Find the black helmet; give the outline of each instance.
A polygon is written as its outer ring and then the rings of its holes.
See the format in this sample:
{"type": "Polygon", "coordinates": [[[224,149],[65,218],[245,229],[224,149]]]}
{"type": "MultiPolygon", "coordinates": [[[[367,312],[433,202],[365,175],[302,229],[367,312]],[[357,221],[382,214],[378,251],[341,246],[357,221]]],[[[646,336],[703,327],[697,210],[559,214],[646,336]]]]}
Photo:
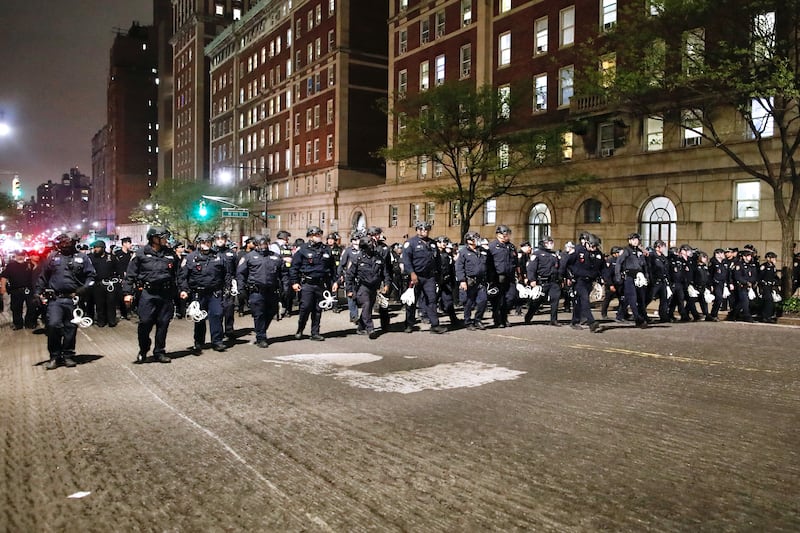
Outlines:
{"type": "Polygon", "coordinates": [[[355,230],[351,235],[350,240],[352,241],[358,241],[364,237],[365,235],[364,231],[360,230],[355,230]]]}
{"type": "Polygon", "coordinates": [[[288,231],[284,230],[280,230],[277,234],[277,238],[282,239],[287,239],[292,236],[291,235],[288,231]]]}
{"type": "Polygon", "coordinates": [[[371,226],[367,229],[366,234],[370,236],[379,235],[382,233],[382,229],[379,227],[375,226],[371,226]]]}
{"type": "Polygon", "coordinates": [[[165,238],[170,237],[170,232],[165,228],[158,226],[154,226],[147,230],[146,237],[149,241],[152,237],[165,238]]]}
{"type": "Polygon", "coordinates": [[[498,225],[496,229],[496,234],[509,234],[511,233],[511,229],[506,225],[498,225]]]}
{"type": "Polygon", "coordinates": [[[199,243],[203,242],[210,241],[212,240],[212,236],[208,233],[206,232],[202,232],[197,235],[195,239],[195,243],[199,243]]]}
{"type": "Polygon", "coordinates": [[[599,237],[595,234],[589,233],[586,243],[590,245],[595,247],[599,246],[601,242],[599,237]]]}
{"type": "Polygon", "coordinates": [[[222,230],[219,230],[214,233],[214,238],[217,239],[228,239],[228,233],[222,230]]]}
{"type": "Polygon", "coordinates": [[[415,225],[415,229],[418,230],[430,230],[432,226],[430,222],[426,221],[416,221],[415,225]]]}
{"type": "Polygon", "coordinates": [[[359,249],[363,251],[369,251],[373,249],[374,249],[373,241],[371,238],[367,237],[362,237],[359,241],[359,249]]]}
{"type": "Polygon", "coordinates": [[[474,241],[477,243],[480,239],[480,235],[476,232],[472,231],[468,231],[470,232],[465,233],[464,238],[465,242],[468,241],[474,241]]]}
{"type": "Polygon", "coordinates": [[[269,238],[264,235],[260,235],[253,238],[255,244],[259,245],[268,244],[269,242],[269,238]]]}
{"type": "Polygon", "coordinates": [[[451,242],[449,238],[446,236],[439,236],[435,239],[437,243],[442,243],[446,244],[451,242]]]}
{"type": "Polygon", "coordinates": [[[317,235],[322,235],[323,233],[322,229],[320,227],[316,226],[310,226],[307,230],[306,234],[307,238],[308,236],[317,235]]]}
{"type": "Polygon", "coordinates": [[[55,237],[54,242],[55,246],[60,249],[68,248],[74,246],[78,242],[79,238],[75,233],[70,232],[68,233],[62,233],[55,237]]]}
{"type": "Polygon", "coordinates": [[[591,233],[584,231],[580,233],[579,238],[580,241],[588,242],[590,238],[591,234],[591,233]]]}
{"type": "Polygon", "coordinates": [[[245,244],[252,242],[255,242],[256,238],[251,236],[244,236],[242,241],[244,245],[245,244]]]}
{"type": "Polygon", "coordinates": [[[332,232],[334,233],[330,233],[327,237],[328,240],[339,240],[339,234],[336,232],[332,232]]]}
{"type": "Polygon", "coordinates": [[[641,237],[639,233],[633,232],[634,233],[630,233],[628,237],[628,240],[637,239],[641,239],[641,237]]]}

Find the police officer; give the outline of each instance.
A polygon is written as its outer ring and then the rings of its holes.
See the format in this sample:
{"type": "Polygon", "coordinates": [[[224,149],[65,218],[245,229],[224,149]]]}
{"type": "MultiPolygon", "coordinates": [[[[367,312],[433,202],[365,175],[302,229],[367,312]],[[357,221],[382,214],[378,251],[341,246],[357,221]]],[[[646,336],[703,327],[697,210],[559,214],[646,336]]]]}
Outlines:
{"type": "MultiPolygon", "coordinates": [[[[279,230],[276,236],[276,241],[270,244],[270,249],[276,254],[282,257],[287,270],[291,270],[292,260],[294,252],[289,241],[291,234],[285,230],[279,230]]],[[[280,304],[278,319],[286,316],[291,315],[295,291],[286,286],[281,290],[282,298],[280,304]]]]}
{"type": "Polygon", "coordinates": [[[601,319],[608,320],[608,311],[611,301],[616,298],[618,301],[618,306],[621,305],[620,298],[621,292],[621,288],[616,285],[615,278],[616,262],[622,249],[620,246],[613,246],[605,259],[601,272],[601,276],[605,290],[603,301],[601,305],[601,319]]]}
{"type": "Polygon", "coordinates": [[[154,326],[156,330],[153,351],[153,361],[170,364],[171,360],[166,354],[166,340],[169,324],[174,314],[174,303],[177,288],[176,281],[179,265],[177,257],[167,243],[170,233],[164,227],[151,227],[147,232],[146,236],[148,243],[137,250],[128,267],[123,285],[125,303],[133,302],[133,292],[141,288],[138,307],[139,321],[137,334],[139,351],[135,362],[139,364],[147,362],[147,354],[151,346],[150,334],[154,326]]]}
{"type": "Polygon", "coordinates": [[[559,327],[558,316],[558,307],[561,291],[559,268],[559,260],[554,248],[554,242],[551,236],[544,236],[528,262],[526,268],[526,277],[529,287],[542,287],[542,296],[530,302],[529,307],[524,319],[528,325],[546,297],[550,307],[550,316],[549,325],[559,327]]]}
{"type": "Polygon", "coordinates": [[[32,329],[36,326],[37,320],[38,305],[34,293],[34,287],[35,281],[33,271],[33,266],[28,259],[28,254],[20,250],[14,253],[13,260],[9,262],[3,270],[0,279],[0,294],[10,294],[10,307],[12,314],[12,329],[17,330],[24,328],[32,329]],[[25,311],[23,316],[23,306],[25,311]]]}
{"type": "Polygon", "coordinates": [[[622,286],[622,297],[615,321],[620,322],[626,322],[625,318],[626,308],[630,308],[637,327],[647,328],[646,303],[646,293],[649,282],[649,274],[647,262],[644,253],[640,247],[640,235],[632,232],[628,237],[628,244],[622,250],[615,264],[615,282],[618,286],[622,286]]]}
{"type": "Polygon", "coordinates": [[[370,339],[377,339],[378,333],[373,326],[372,311],[375,305],[378,291],[387,287],[390,282],[390,272],[386,265],[384,255],[377,253],[375,240],[370,236],[365,236],[359,241],[360,254],[350,262],[345,275],[345,285],[347,289],[348,297],[353,297],[361,308],[361,312],[357,322],[357,334],[368,334],[370,339]]]}
{"type": "Polygon", "coordinates": [[[710,259],[709,272],[712,291],[714,298],[709,314],[706,317],[706,321],[719,322],[718,313],[724,301],[724,293],[729,275],[729,266],[724,256],[724,250],[720,248],[714,249],[714,257],[710,259]]]}
{"type": "Polygon", "coordinates": [[[431,228],[431,223],[423,221],[417,221],[415,227],[417,234],[404,243],[403,255],[404,269],[409,278],[409,287],[414,288],[414,304],[406,306],[406,326],[404,332],[412,333],[415,320],[416,308],[420,307],[427,317],[431,325],[430,332],[439,334],[447,331],[447,327],[440,325],[436,307],[437,298],[436,290],[439,262],[437,245],[427,236],[431,228]]]}
{"type": "MultiPolygon", "coordinates": [[[[237,268],[242,259],[250,252],[258,247],[255,237],[247,236],[243,236],[243,247],[237,252],[236,259],[237,268]]],[[[236,297],[236,305],[239,316],[244,316],[249,298],[249,296],[246,289],[237,283],[238,294],[236,297]]],[[[267,245],[269,245],[269,239],[264,236],[267,241],[267,245]]],[[[235,277],[236,272],[233,272],[233,276],[235,277]]]]}
{"type": "Polygon", "coordinates": [[[780,291],[780,279],[778,275],[776,267],[777,255],[772,251],[765,253],[765,262],[759,267],[758,276],[758,280],[762,301],[761,316],[764,323],[776,323],[775,310],[774,293],[780,291]]]}
{"type": "MultiPolygon", "coordinates": [[[[368,238],[372,239],[374,246],[376,255],[380,257],[386,271],[381,287],[378,290],[383,297],[388,297],[391,288],[393,272],[392,255],[390,250],[385,241],[382,228],[375,226],[370,226],[367,230],[366,234],[368,238]]],[[[390,316],[388,306],[388,300],[384,300],[384,305],[378,305],[381,332],[388,332],[390,328],[390,316]]]]}
{"type": "Polygon", "coordinates": [[[515,247],[510,241],[511,229],[505,225],[499,225],[496,229],[496,239],[489,243],[489,251],[492,256],[496,274],[496,284],[497,292],[492,298],[492,313],[494,325],[499,328],[510,327],[508,320],[509,311],[516,297],[516,286],[517,256],[515,247]]]}
{"type": "MultiPolygon", "coordinates": [[[[340,263],[343,250],[343,248],[340,243],[340,235],[336,232],[332,232],[326,236],[326,244],[330,250],[338,273],[342,272],[340,263]]],[[[342,278],[338,278],[340,290],[343,290],[344,284],[342,278]]],[[[336,305],[331,309],[335,313],[339,313],[341,309],[336,305]]],[[[339,296],[337,292],[337,303],[339,299],[339,296]]]]}
{"type": "Polygon", "coordinates": [[[182,260],[178,276],[179,297],[183,300],[192,302],[187,312],[194,315],[194,343],[191,350],[197,356],[202,352],[205,341],[207,320],[213,349],[219,352],[225,351],[226,347],[223,341],[223,322],[224,314],[223,303],[224,293],[229,291],[231,284],[231,273],[227,263],[227,258],[213,247],[213,240],[209,233],[199,233],[195,240],[196,249],[182,260]],[[205,313],[197,313],[198,310],[205,313]]]}
{"type": "Polygon", "coordinates": [[[590,308],[589,296],[593,283],[599,279],[603,261],[602,255],[598,249],[600,242],[598,236],[584,231],[580,236],[580,243],[575,248],[573,253],[569,255],[562,270],[566,272],[566,276],[573,280],[575,295],[573,300],[571,325],[572,329],[583,329],[580,321],[585,320],[588,324],[591,331],[595,332],[599,331],[599,323],[595,321],[590,308]]]}
{"type": "Polygon", "coordinates": [[[132,247],[132,239],[129,237],[122,237],[120,246],[111,253],[114,270],[114,277],[121,281],[114,284],[114,292],[116,299],[116,304],[120,312],[120,318],[124,320],[129,320],[128,315],[129,311],[128,307],[123,300],[122,287],[122,281],[124,278],[130,261],[134,254],[132,247]]]}
{"type": "MultiPolygon", "coordinates": [[[[222,258],[231,278],[235,275],[237,261],[236,252],[229,244],[227,232],[221,230],[214,233],[214,247],[216,254],[222,258]]],[[[223,323],[224,335],[231,339],[235,337],[234,323],[236,294],[238,294],[238,288],[234,288],[232,293],[230,287],[226,287],[222,295],[223,323]]]]}
{"type": "Polygon", "coordinates": [[[281,291],[289,282],[289,271],[282,257],[269,247],[269,239],[265,236],[259,236],[254,239],[256,247],[239,260],[236,274],[237,284],[240,290],[246,290],[248,297],[248,302],[253,318],[257,347],[266,348],[270,345],[267,336],[267,330],[271,322],[278,312],[281,291]]]}
{"type": "Polygon", "coordinates": [[[94,324],[100,327],[115,327],[117,323],[118,296],[115,291],[120,279],[116,277],[114,261],[112,255],[106,252],[105,242],[101,240],[96,240],[91,245],[92,252],[88,256],[96,272],[95,282],[90,292],[91,300],[94,310],[94,324]]]}
{"type": "Polygon", "coordinates": [[[750,309],[750,291],[754,291],[758,281],[758,275],[757,266],[753,260],[754,250],[745,247],[741,252],[739,260],[736,262],[732,272],[734,285],[736,290],[736,298],[738,307],[737,312],[738,319],[745,322],[754,322],[750,309]]]}
{"type": "MultiPolygon", "coordinates": [[[[360,252],[359,242],[365,236],[362,231],[358,230],[353,232],[350,239],[350,246],[342,251],[339,258],[339,264],[337,267],[337,281],[340,285],[345,286],[345,290],[346,294],[356,294],[346,286],[345,281],[346,270],[353,261],[356,260],[360,252]]],[[[358,314],[357,303],[354,296],[346,296],[349,314],[350,323],[356,324],[358,320],[358,314]]]]}
{"type": "Polygon", "coordinates": [[[86,255],[77,251],[78,235],[63,233],[55,238],[56,249],[46,258],[34,292],[47,304],[47,345],[50,358],[45,369],[52,370],[63,364],[68,367],[73,367],[77,364],[72,358],[75,353],[77,325],[73,320],[76,307],[76,297],[86,293],[94,283],[95,273],[93,266],[86,255]]]}
{"type": "Polygon", "coordinates": [[[477,232],[470,231],[465,234],[464,239],[466,246],[459,251],[455,264],[455,274],[459,289],[459,296],[463,303],[464,323],[468,330],[482,330],[486,328],[482,321],[488,300],[487,287],[488,280],[494,276],[494,271],[492,255],[478,245],[481,238],[477,232]],[[474,308],[475,314],[471,314],[474,308]]]}
{"type": "Polygon", "coordinates": [[[455,261],[452,255],[452,246],[449,238],[445,236],[440,236],[435,239],[438,249],[439,265],[438,269],[439,273],[438,287],[439,285],[438,303],[443,312],[449,316],[451,326],[455,326],[459,323],[455,310],[455,261]]]}
{"type": "MultiPolygon", "coordinates": [[[[532,256],[533,250],[531,243],[527,241],[523,241],[519,245],[517,252],[517,278],[519,283],[527,287],[528,283],[526,267],[532,256]]],[[[515,313],[518,317],[522,315],[522,308],[524,304],[523,300],[518,293],[515,303],[515,313]]]]}
{"type": "Polygon", "coordinates": [[[319,305],[322,301],[324,292],[329,291],[334,294],[338,289],[338,283],[334,281],[336,274],[334,260],[330,250],[322,241],[323,230],[316,226],[310,226],[306,232],[307,242],[304,242],[293,256],[289,276],[292,288],[298,295],[300,300],[298,322],[298,328],[294,338],[301,339],[309,316],[311,317],[311,340],[324,341],[325,339],[320,333],[320,327],[322,311],[319,305]]]}
{"type": "Polygon", "coordinates": [[[681,322],[686,322],[690,320],[688,314],[687,304],[688,296],[688,286],[691,281],[692,265],[691,267],[690,255],[693,249],[687,243],[680,246],[677,254],[670,254],[670,277],[672,296],[670,301],[669,316],[672,321],[677,308],[681,322]]]}

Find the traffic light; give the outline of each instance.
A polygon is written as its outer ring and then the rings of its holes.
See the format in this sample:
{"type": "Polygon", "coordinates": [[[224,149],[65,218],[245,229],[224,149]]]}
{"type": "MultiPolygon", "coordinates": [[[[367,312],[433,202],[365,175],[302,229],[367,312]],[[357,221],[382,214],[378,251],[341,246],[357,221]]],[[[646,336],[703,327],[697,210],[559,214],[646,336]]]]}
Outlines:
{"type": "Polygon", "coordinates": [[[200,219],[206,219],[208,215],[208,209],[207,209],[205,201],[201,200],[198,207],[197,214],[200,219]]]}
{"type": "Polygon", "coordinates": [[[18,177],[14,177],[12,181],[12,199],[17,200],[21,199],[22,196],[21,185],[20,181],[18,177]]]}

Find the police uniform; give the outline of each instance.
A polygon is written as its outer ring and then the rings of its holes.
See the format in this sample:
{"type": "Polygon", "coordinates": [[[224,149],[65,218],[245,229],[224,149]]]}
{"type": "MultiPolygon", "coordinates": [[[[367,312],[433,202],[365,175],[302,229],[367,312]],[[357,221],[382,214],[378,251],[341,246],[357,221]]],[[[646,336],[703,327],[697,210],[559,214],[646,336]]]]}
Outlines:
{"type": "Polygon", "coordinates": [[[738,319],[746,322],[754,322],[750,309],[750,301],[749,294],[750,290],[755,290],[758,280],[757,264],[752,260],[752,254],[745,252],[736,263],[732,271],[734,284],[736,291],[738,308],[737,312],[738,319]]]}
{"type": "Polygon", "coordinates": [[[99,327],[115,327],[117,323],[118,294],[115,293],[115,287],[118,283],[114,267],[113,257],[105,251],[105,243],[97,240],[92,246],[92,252],[88,256],[96,272],[96,280],[90,292],[92,306],[94,310],[93,316],[95,325],[99,327]],[[98,254],[94,251],[102,246],[98,254]]]}
{"type": "Polygon", "coordinates": [[[249,293],[248,302],[253,318],[256,343],[259,347],[268,347],[267,331],[271,322],[277,315],[282,292],[289,282],[289,272],[282,257],[269,248],[261,247],[266,238],[257,239],[257,248],[247,253],[241,258],[237,267],[236,277],[239,290],[245,290],[249,293]]]}
{"type": "Polygon", "coordinates": [[[448,249],[449,243],[444,250],[439,250],[439,270],[440,274],[439,281],[439,303],[442,310],[449,316],[451,325],[455,325],[459,322],[455,312],[455,300],[454,296],[455,290],[455,261],[448,249]]]}
{"type": "Polygon", "coordinates": [[[516,284],[517,256],[515,246],[509,242],[501,242],[495,238],[489,245],[489,252],[493,257],[493,262],[496,274],[497,293],[492,299],[492,313],[494,325],[498,327],[509,327],[508,313],[516,297],[516,284]]]}
{"type": "Polygon", "coordinates": [[[191,301],[199,302],[199,308],[207,313],[206,319],[194,322],[194,345],[192,349],[196,352],[200,351],[205,341],[207,322],[214,351],[225,351],[223,324],[224,315],[223,294],[229,290],[231,283],[231,273],[225,256],[212,249],[205,251],[197,249],[186,256],[182,261],[178,277],[178,284],[182,297],[185,292],[191,301]]]}
{"type": "MultiPolygon", "coordinates": [[[[281,257],[284,262],[284,266],[288,272],[292,268],[292,258],[294,254],[290,245],[287,240],[292,235],[285,231],[279,231],[277,238],[277,242],[271,244],[270,248],[273,252],[281,257]]],[[[282,316],[291,315],[293,302],[296,293],[288,287],[283,287],[281,304],[283,308],[282,316]]]]}
{"type": "Polygon", "coordinates": [[[75,361],[71,359],[75,352],[77,325],[72,322],[76,305],[73,298],[80,293],[84,293],[93,285],[95,278],[95,271],[88,257],[75,249],[76,236],[61,235],[57,239],[58,247],[45,260],[35,290],[36,294],[47,299],[47,345],[50,359],[46,369],[54,369],[62,362],[67,366],[75,366],[75,361]]]}
{"type": "Polygon", "coordinates": [[[644,280],[649,283],[648,269],[646,259],[640,247],[630,244],[630,240],[639,239],[638,234],[631,234],[628,245],[623,248],[615,264],[615,282],[618,286],[622,286],[622,296],[616,317],[616,321],[624,321],[626,308],[630,308],[636,325],[643,327],[647,325],[645,304],[647,285],[637,284],[637,276],[640,280],[644,275],[644,280]]]}
{"type": "Polygon", "coordinates": [[[585,320],[593,332],[598,330],[598,325],[592,314],[589,301],[589,296],[593,283],[599,279],[603,261],[602,254],[595,249],[590,249],[582,242],[575,247],[574,252],[568,256],[565,267],[568,276],[573,280],[575,294],[573,302],[571,325],[574,329],[581,329],[581,321],[585,320]]]}
{"type": "MultiPolygon", "coordinates": [[[[176,279],[179,267],[177,255],[170,247],[164,245],[155,249],[151,243],[139,248],[130,262],[123,285],[123,293],[127,296],[132,296],[135,290],[141,289],[138,306],[139,322],[137,330],[139,351],[136,363],[144,363],[151,346],[150,334],[154,326],[156,330],[153,346],[153,356],[155,361],[168,363],[170,359],[166,355],[166,340],[169,324],[174,314],[174,303],[177,288],[176,279]]],[[[165,230],[163,235],[169,235],[165,230]]]]}
{"type": "MultiPolygon", "coordinates": [[[[382,229],[376,226],[373,226],[367,229],[367,235],[373,239],[376,255],[380,257],[386,271],[384,274],[384,280],[379,290],[384,296],[388,297],[392,287],[393,267],[393,258],[392,253],[382,238],[382,229]]],[[[381,332],[388,332],[390,328],[390,315],[387,302],[386,306],[378,305],[378,311],[380,322],[381,332]]]]}
{"type": "MultiPolygon", "coordinates": [[[[223,291],[222,299],[224,335],[230,338],[234,338],[235,302],[235,297],[230,291],[228,286],[223,291]]],[[[235,276],[236,266],[236,252],[226,245],[216,246],[214,248],[217,254],[223,261],[230,277],[235,276]]],[[[217,233],[215,238],[223,239],[227,239],[227,234],[217,233]]]]}
{"type": "MultiPolygon", "coordinates": [[[[669,318],[673,319],[676,308],[681,321],[689,321],[687,305],[688,293],[688,285],[691,281],[691,275],[692,269],[689,260],[678,254],[671,254],[669,258],[670,262],[670,280],[672,292],[669,309],[669,318]]],[[[681,248],[685,249],[683,245],[681,248]]]]}
{"type": "Polygon", "coordinates": [[[718,259],[715,252],[715,257],[710,260],[710,266],[709,270],[714,298],[710,312],[706,319],[709,321],[718,321],[718,313],[724,301],[724,292],[728,282],[729,276],[729,265],[727,261],[718,259]]]}
{"type": "MultiPolygon", "coordinates": [[[[302,338],[302,333],[310,315],[311,319],[311,340],[325,340],[320,334],[320,329],[322,310],[319,305],[323,298],[323,293],[332,289],[331,284],[336,275],[335,263],[328,246],[321,242],[310,240],[300,247],[291,259],[291,267],[289,273],[290,282],[292,286],[300,285],[299,295],[300,301],[299,305],[298,326],[295,338],[302,338]]],[[[316,235],[321,235],[321,231],[316,235]]],[[[312,233],[308,236],[316,234],[312,233]]]]}
{"type": "Polygon", "coordinates": [[[708,264],[701,261],[698,256],[697,262],[693,264],[692,273],[692,287],[699,293],[697,297],[689,296],[687,313],[691,314],[695,321],[708,316],[708,306],[705,297],[705,291],[711,288],[711,277],[708,264]],[[700,311],[696,310],[699,304],[700,311]]]}
{"type": "Polygon", "coordinates": [[[21,262],[15,259],[9,263],[1,273],[6,282],[5,287],[10,296],[10,308],[12,312],[12,327],[16,330],[24,328],[32,329],[36,326],[37,320],[38,305],[34,293],[34,282],[33,265],[27,260],[21,262]],[[25,311],[23,316],[23,306],[25,311]]]}
{"type": "Polygon", "coordinates": [[[439,262],[438,257],[439,252],[435,242],[426,237],[415,235],[404,243],[403,254],[404,269],[407,275],[415,274],[417,278],[414,288],[415,299],[413,304],[406,307],[406,331],[409,332],[413,329],[417,307],[423,310],[430,323],[432,332],[439,333],[447,330],[440,325],[436,307],[437,298],[436,289],[439,262]]]}
{"type": "MultiPolygon", "coordinates": [[[[670,267],[668,257],[657,250],[648,256],[650,272],[650,279],[651,283],[649,301],[658,299],[658,314],[660,322],[670,322],[670,317],[669,310],[670,300],[667,289],[670,285],[670,267]]],[[[666,250],[666,243],[660,246],[666,250]]]]}
{"type": "Polygon", "coordinates": [[[360,253],[348,266],[345,275],[345,285],[348,293],[352,293],[361,309],[360,317],[357,322],[357,332],[366,333],[373,339],[377,337],[372,318],[372,311],[375,304],[378,290],[390,284],[390,273],[385,262],[385,255],[377,253],[372,237],[364,237],[360,243],[360,253]]]}
{"type": "Polygon", "coordinates": [[[346,293],[353,293],[353,296],[346,296],[349,314],[349,318],[352,323],[356,323],[358,319],[358,309],[354,291],[351,291],[346,285],[345,277],[346,271],[350,264],[358,258],[360,251],[358,246],[359,238],[355,237],[351,241],[351,246],[347,247],[340,255],[340,262],[337,271],[337,280],[345,285],[345,289],[346,293]]]}
{"type": "MultiPolygon", "coordinates": [[[[116,301],[120,311],[120,318],[124,320],[128,320],[128,308],[123,301],[122,282],[126,274],[129,263],[134,254],[132,250],[126,252],[121,247],[116,249],[111,253],[114,270],[114,277],[120,281],[114,285],[114,293],[116,297],[116,301]]],[[[125,238],[122,243],[130,242],[130,238],[125,238]]]]}
{"type": "MultiPolygon", "coordinates": [[[[775,266],[771,261],[767,260],[759,266],[758,275],[758,280],[762,301],[761,315],[762,321],[773,323],[776,321],[775,316],[775,303],[773,297],[773,292],[780,292],[780,280],[775,266]]],[[[768,253],[766,257],[768,258],[772,256],[768,253]]]]}
{"type": "Polygon", "coordinates": [[[486,329],[482,322],[488,300],[486,285],[494,275],[493,259],[490,253],[481,247],[477,246],[477,242],[471,239],[472,245],[468,244],[459,251],[455,264],[455,272],[456,280],[459,284],[459,296],[463,303],[464,323],[468,330],[486,329]]]}
{"type": "Polygon", "coordinates": [[[541,286],[543,293],[542,297],[530,303],[524,318],[525,323],[529,323],[546,298],[550,306],[550,325],[559,326],[558,319],[558,303],[561,292],[558,257],[554,250],[539,246],[533,253],[530,260],[526,266],[526,277],[530,286],[541,286]]]}

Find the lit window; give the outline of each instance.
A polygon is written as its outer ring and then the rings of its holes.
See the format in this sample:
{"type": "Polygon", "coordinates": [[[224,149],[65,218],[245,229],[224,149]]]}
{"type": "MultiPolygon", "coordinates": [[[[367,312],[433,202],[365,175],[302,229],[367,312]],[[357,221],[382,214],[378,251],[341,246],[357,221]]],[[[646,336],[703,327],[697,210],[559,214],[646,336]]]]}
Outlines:
{"type": "Polygon", "coordinates": [[[496,225],[496,220],[497,210],[496,199],[488,199],[484,205],[484,225],[496,225]]]}
{"type": "Polygon", "coordinates": [[[419,175],[419,179],[423,179],[427,178],[428,172],[428,157],[423,155],[419,160],[419,169],[418,167],[419,175]]]}
{"type": "Polygon", "coordinates": [[[663,117],[659,116],[649,116],[644,120],[645,132],[645,151],[657,151],[663,149],[663,117]]]}
{"type": "Polygon", "coordinates": [[[602,55],[599,66],[601,77],[601,85],[606,88],[610,87],[614,82],[616,74],[616,53],[602,55]]]}
{"type": "Polygon", "coordinates": [[[601,0],[601,12],[600,14],[601,18],[600,23],[603,31],[608,31],[613,28],[617,21],[617,0],[601,0]]]}
{"type": "Polygon", "coordinates": [[[462,26],[466,26],[472,23],[472,0],[461,0],[461,12],[462,26]]]}
{"type": "Polygon", "coordinates": [[[569,105],[571,99],[574,91],[574,66],[570,65],[559,69],[559,107],[569,105]]]}
{"type": "Polygon", "coordinates": [[[753,29],[752,40],[754,44],[754,52],[756,60],[766,60],[771,58],[774,54],[776,38],[775,17],[775,12],[768,12],[755,15],[753,22],[753,29]]]}
{"type": "Polygon", "coordinates": [[[614,123],[604,123],[599,126],[598,133],[598,141],[599,155],[602,157],[608,157],[613,155],[615,147],[614,127],[614,123]]]}
{"type": "Polygon", "coordinates": [[[398,74],[398,85],[397,87],[399,97],[404,97],[407,91],[407,83],[408,79],[407,70],[403,69],[398,74]]]}
{"type": "Polygon", "coordinates": [[[420,21],[420,39],[421,43],[427,43],[430,39],[430,21],[426,18],[420,21]]]}
{"type": "Polygon", "coordinates": [[[754,139],[773,136],[774,132],[774,124],[772,111],[773,105],[773,97],[767,98],[753,98],[751,101],[750,110],[752,122],[752,126],[750,126],[749,136],[754,139]]]}
{"type": "Polygon", "coordinates": [[[215,4],[215,15],[219,16],[223,16],[224,14],[224,5],[219,3],[215,4]]]}
{"type": "Polygon", "coordinates": [[[441,37],[445,35],[446,24],[445,13],[444,11],[440,11],[435,14],[436,30],[436,36],[437,38],[441,37]]]}
{"type": "Polygon", "coordinates": [[[237,20],[241,19],[242,11],[240,8],[233,8],[233,20],[237,20]]]}
{"type": "Polygon", "coordinates": [[[468,44],[461,47],[460,52],[460,77],[463,78],[469,77],[471,73],[471,46],[472,45],[468,44]]]}
{"type": "Polygon", "coordinates": [[[437,86],[443,84],[445,80],[445,55],[441,55],[436,57],[435,62],[435,82],[437,86]]]}
{"type": "Polygon", "coordinates": [[[510,118],[510,86],[506,85],[499,87],[498,91],[499,109],[499,117],[506,119],[510,118]]]}
{"type": "Polygon", "coordinates": [[[534,112],[541,112],[547,110],[547,74],[542,74],[534,76],[534,112]]]}
{"type": "Polygon", "coordinates": [[[509,165],[509,145],[504,143],[499,146],[498,152],[498,164],[499,168],[507,168],[509,165]]]}
{"type": "Polygon", "coordinates": [[[333,157],[333,148],[334,150],[333,141],[333,135],[329,135],[327,136],[326,145],[326,159],[330,161],[333,157]]]}
{"type": "Polygon", "coordinates": [[[574,136],[573,132],[564,132],[562,135],[562,161],[571,161],[573,157],[573,150],[574,136]]]}
{"type": "Polygon", "coordinates": [[[423,91],[427,90],[430,87],[429,82],[429,61],[425,61],[420,64],[420,90],[423,91]]]}
{"type": "Polygon", "coordinates": [[[571,45],[574,43],[575,20],[575,10],[574,5],[570,7],[560,11],[560,39],[559,44],[561,47],[571,45]]]}
{"type": "Polygon", "coordinates": [[[685,32],[683,38],[684,44],[683,70],[685,75],[690,76],[696,75],[702,72],[704,68],[705,32],[703,28],[698,28],[685,32]]]}
{"type": "Polygon", "coordinates": [[[505,66],[510,64],[511,60],[511,32],[507,32],[499,35],[498,54],[498,62],[499,66],[505,66]]]}
{"type": "Polygon", "coordinates": [[[538,19],[534,22],[534,32],[535,44],[534,55],[540,55],[546,53],[548,50],[548,20],[546,16],[542,18],[538,19]]]}
{"type": "Polygon", "coordinates": [[[406,29],[403,29],[398,32],[398,53],[402,54],[407,52],[408,44],[408,33],[406,29]]]}
{"type": "Polygon", "coordinates": [[[682,120],[681,124],[684,133],[683,138],[683,142],[684,146],[699,146],[702,141],[703,127],[701,119],[703,113],[699,110],[684,110],[682,114],[682,120]]]}
{"type": "Polygon", "coordinates": [[[736,219],[756,219],[759,217],[760,199],[760,182],[757,180],[753,181],[739,182],[735,183],[735,197],[736,219]]]}
{"type": "Polygon", "coordinates": [[[499,11],[500,13],[504,13],[510,10],[511,8],[511,0],[499,0],[499,11]]]}

